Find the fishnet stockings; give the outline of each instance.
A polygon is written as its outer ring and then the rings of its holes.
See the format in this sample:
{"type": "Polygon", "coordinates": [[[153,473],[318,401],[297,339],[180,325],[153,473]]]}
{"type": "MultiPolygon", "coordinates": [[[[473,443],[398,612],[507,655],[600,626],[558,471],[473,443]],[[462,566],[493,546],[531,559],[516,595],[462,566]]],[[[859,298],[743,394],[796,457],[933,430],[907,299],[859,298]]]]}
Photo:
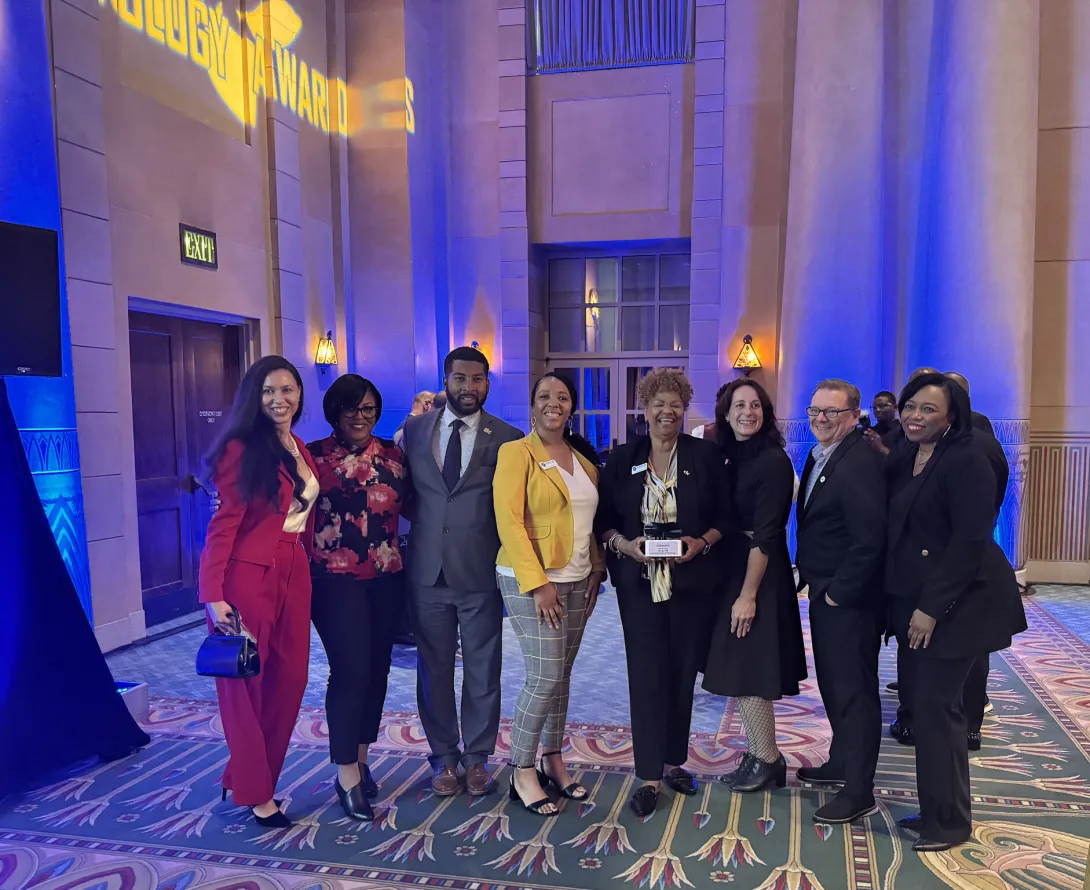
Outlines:
{"type": "Polygon", "coordinates": [[[736,699],[745,731],[747,736],[749,749],[752,754],[765,763],[774,763],[779,759],[780,753],[776,741],[776,730],[773,703],[758,697],[748,696],[736,699]]]}

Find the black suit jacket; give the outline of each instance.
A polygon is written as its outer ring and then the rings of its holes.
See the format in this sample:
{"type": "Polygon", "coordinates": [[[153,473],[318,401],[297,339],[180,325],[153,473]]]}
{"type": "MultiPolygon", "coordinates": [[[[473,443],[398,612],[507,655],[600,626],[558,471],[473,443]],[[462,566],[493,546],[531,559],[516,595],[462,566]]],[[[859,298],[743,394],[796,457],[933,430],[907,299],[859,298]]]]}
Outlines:
{"type": "MultiPolygon", "coordinates": [[[[730,483],[723,457],[715,444],[682,434],[677,445],[678,484],[677,496],[678,523],[684,535],[698,538],[713,527],[725,537],[737,529],[730,483]]],[[[600,537],[613,528],[631,541],[643,535],[642,506],[646,465],[650,457],[651,441],[648,436],[614,447],[601,474],[599,484],[599,505],[595,520],[595,533],[600,537]]],[[[725,548],[719,543],[706,555],[698,556],[689,563],[675,566],[673,574],[673,590],[712,591],[721,582],[723,570],[722,555],[725,548]]],[[[607,565],[611,579],[616,587],[637,585],[641,581],[642,567],[636,561],[607,552],[607,565]]]]}
{"type": "Polygon", "coordinates": [[[826,595],[839,606],[876,608],[883,602],[882,573],[886,543],[887,505],[883,459],[869,449],[861,431],[855,430],[840,442],[824,466],[808,501],[804,503],[806,490],[815,466],[814,455],[808,456],[802,475],[796,507],[797,527],[796,563],[802,582],[809,585],[810,598],[820,598],[826,595]]]}
{"type": "Polygon", "coordinates": [[[992,535],[995,521],[996,478],[982,448],[971,436],[942,440],[918,478],[912,477],[916,446],[886,464],[891,492],[885,585],[897,623],[906,625],[892,628],[899,636],[905,632],[911,611],[917,608],[938,621],[926,654],[936,657],[972,656],[1009,647],[1012,635],[1024,629],[1024,614],[1014,572],[992,535]]]}

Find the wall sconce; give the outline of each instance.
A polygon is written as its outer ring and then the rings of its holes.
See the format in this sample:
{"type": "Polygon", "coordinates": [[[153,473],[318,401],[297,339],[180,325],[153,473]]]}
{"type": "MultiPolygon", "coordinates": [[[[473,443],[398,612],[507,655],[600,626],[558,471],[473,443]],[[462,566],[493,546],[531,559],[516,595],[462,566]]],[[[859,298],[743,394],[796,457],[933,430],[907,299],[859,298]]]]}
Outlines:
{"type": "Polygon", "coordinates": [[[332,331],[327,331],[327,335],[320,339],[317,349],[315,359],[316,364],[320,367],[323,374],[326,374],[329,366],[338,364],[338,359],[335,346],[332,335],[332,331]]]}
{"type": "Polygon", "coordinates": [[[744,375],[749,376],[752,370],[760,369],[762,365],[752,345],[753,339],[751,335],[746,334],[743,339],[743,345],[736,358],[733,364],[733,368],[742,371],[744,375]]]}

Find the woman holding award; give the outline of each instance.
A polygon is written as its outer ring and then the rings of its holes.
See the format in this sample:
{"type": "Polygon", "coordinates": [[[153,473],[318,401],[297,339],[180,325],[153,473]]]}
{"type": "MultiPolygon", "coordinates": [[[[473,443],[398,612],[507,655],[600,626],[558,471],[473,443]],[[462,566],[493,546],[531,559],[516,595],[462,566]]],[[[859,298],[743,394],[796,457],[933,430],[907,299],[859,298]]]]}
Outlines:
{"type": "Polygon", "coordinates": [[[681,434],[683,418],[694,393],[688,379],[677,369],[659,368],[640,380],[638,391],[650,434],[614,448],[602,473],[595,530],[606,549],[609,574],[616,588],[627,656],[635,769],[641,783],[629,805],[642,818],[656,810],[662,780],[677,793],[692,795],[698,790],[695,778],[682,767],[687,760],[694,685],[706,653],[711,625],[718,608],[717,594],[721,572],[719,541],[734,527],[728,477],[716,445],[681,434]]]}

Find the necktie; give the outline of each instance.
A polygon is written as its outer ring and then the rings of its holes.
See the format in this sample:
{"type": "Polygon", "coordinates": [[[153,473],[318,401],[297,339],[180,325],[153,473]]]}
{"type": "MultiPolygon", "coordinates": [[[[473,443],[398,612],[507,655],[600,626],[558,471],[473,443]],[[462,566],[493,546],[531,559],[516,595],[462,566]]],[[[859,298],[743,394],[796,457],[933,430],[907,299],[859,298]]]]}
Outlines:
{"type": "Polygon", "coordinates": [[[464,421],[457,419],[451,423],[451,434],[447,445],[443,468],[443,478],[449,491],[453,491],[457,484],[461,475],[462,453],[462,446],[460,432],[465,425],[464,421]]]}

